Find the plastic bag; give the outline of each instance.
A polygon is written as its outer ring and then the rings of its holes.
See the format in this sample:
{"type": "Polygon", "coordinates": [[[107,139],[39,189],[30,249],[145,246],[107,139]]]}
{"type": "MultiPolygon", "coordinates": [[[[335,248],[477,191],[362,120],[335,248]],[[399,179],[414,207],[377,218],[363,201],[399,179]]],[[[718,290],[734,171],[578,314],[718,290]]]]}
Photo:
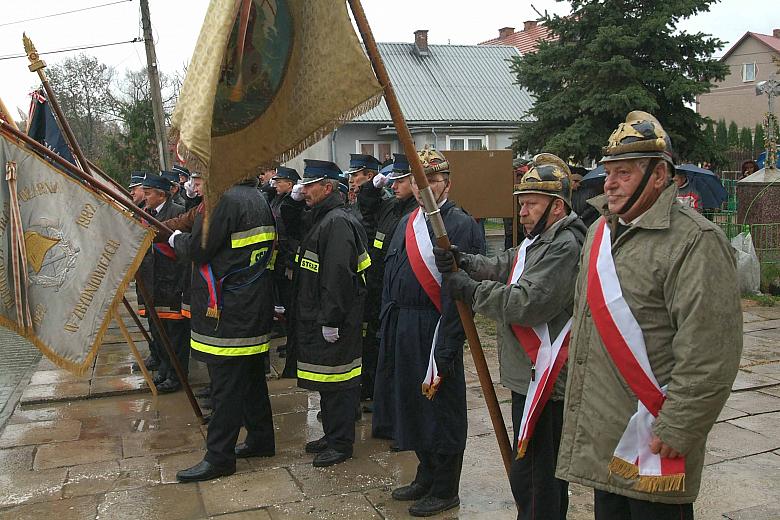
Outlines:
{"type": "Polygon", "coordinates": [[[760,292],[760,286],[761,276],[760,263],[755,250],[750,233],[743,232],[734,237],[731,241],[731,245],[735,250],[737,267],[737,271],[741,294],[755,294],[760,292]]]}

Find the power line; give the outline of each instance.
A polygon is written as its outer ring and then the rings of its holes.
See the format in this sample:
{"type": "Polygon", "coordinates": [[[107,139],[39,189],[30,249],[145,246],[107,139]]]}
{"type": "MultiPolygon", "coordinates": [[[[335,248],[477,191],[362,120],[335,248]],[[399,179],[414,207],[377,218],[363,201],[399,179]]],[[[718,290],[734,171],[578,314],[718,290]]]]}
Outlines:
{"type": "Polygon", "coordinates": [[[22,23],[32,21],[54,17],[75,13],[100,8],[126,2],[131,2],[134,0],[118,0],[113,2],[83,8],[74,10],[56,13],[20,20],[10,22],[0,23],[0,27],[8,26],[22,23]]]}
{"type": "MultiPolygon", "coordinates": [[[[121,45],[125,44],[143,42],[143,38],[136,37],[131,40],[116,42],[75,47],[37,53],[40,55],[54,54],[73,51],[82,50],[105,47],[121,45]]],[[[12,55],[0,56],[0,61],[27,57],[27,54],[23,53],[21,54],[16,54],[12,55]]]]}

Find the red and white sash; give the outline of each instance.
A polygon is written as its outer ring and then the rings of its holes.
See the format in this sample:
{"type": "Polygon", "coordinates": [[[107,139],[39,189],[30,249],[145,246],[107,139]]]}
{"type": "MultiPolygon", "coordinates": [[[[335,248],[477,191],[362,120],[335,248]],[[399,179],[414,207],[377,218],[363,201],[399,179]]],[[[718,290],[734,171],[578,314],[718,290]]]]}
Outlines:
{"type": "MultiPolygon", "coordinates": [[[[429,233],[424,214],[419,207],[411,213],[405,232],[405,244],[410,265],[417,279],[441,315],[441,294],[442,276],[436,267],[433,246],[429,233]]],[[[435,347],[437,340],[441,318],[436,325],[429,358],[429,362],[423,383],[423,387],[431,387],[438,375],[434,354],[435,347]]]]}
{"type": "Polygon", "coordinates": [[[623,296],[611,249],[610,230],[603,218],[597,228],[589,256],[588,271],[587,300],[596,329],[612,360],[624,379],[638,399],[637,411],[631,418],[615,450],[609,466],[610,471],[629,479],[638,479],[635,489],[648,492],[679,491],[684,490],[685,458],[668,459],[652,453],[649,446],[652,438],[652,425],[666,400],[666,387],[661,388],[653,373],[648,357],[642,331],[623,296]]]}
{"type": "MultiPolygon", "coordinates": [[[[556,380],[567,359],[572,321],[570,318],[553,342],[551,340],[548,325],[544,324],[534,327],[525,327],[511,323],[511,329],[533,363],[532,376],[527,393],[518,437],[517,458],[522,458],[525,454],[528,442],[532,435],[538,418],[551,394],[556,380]]],[[[517,284],[524,270],[527,249],[533,244],[538,237],[523,240],[516,256],[513,268],[507,285],[517,284]]]]}

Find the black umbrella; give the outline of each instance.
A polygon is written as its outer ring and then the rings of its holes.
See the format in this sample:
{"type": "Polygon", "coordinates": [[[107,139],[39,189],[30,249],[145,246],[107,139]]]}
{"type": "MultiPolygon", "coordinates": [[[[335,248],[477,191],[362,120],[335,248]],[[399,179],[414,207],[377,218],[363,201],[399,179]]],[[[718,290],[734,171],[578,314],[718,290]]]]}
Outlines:
{"type": "Polygon", "coordinates": [[[728,200],[728,194],[726,190],[723,186],[720,179],[711,171],[692,164],[683,164],[676,167],[677,171],[686,174],[691,187],[699,193],[700,197],[700,201],[703,209],[719,209],[723,203],[728,200]]]}

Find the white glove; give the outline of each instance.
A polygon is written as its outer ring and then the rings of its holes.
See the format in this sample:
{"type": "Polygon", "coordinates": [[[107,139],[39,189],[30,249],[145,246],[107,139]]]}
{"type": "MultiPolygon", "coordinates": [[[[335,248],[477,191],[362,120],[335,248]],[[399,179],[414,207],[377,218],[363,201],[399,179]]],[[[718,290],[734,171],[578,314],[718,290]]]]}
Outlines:
{"type": "Polygon", "coordinates": [[[322,334],[326,342],[331,343],[336,342],[339,338],[338,328],[322,326],[322,334]]]}
{"type": "Polygon", "coordinates": [[[277,182],[276,180],[272,179],[269,182],[270,187],[275,188],[276,188],[277,182]]]}
{"type": "Polygon", "coordinates": [[[280,314],[280,315],[285,313],[285,307],[283,306],[274,306],[274,311],[276,314],[280,314]]]}
{"type": "Polygon", "coordinates": [[[304,200],[304,195],[302,191],[303,190],[303,186],[299,184],[295,184],[292,189],[291,194],[292,199],[296,201],[300,201],[304,200]]]}
{"type": "Polygon", "coordinates": [[[197,195],[194,189],[194,185],[193,184],[192,179],[188,179],[184,184],[184,186],[187,197],[191,199],[196,197],[197,195]]]}
{"type": "Polygon", "coordinates": [[[390,180],[384,175],[380,173],[378,173],[373,177],[372,181],[375,188],[381,188],[385,186],[388,182],[390,180]]]}
{"type": "Polygon", "coordinates": [[[168,244],[173,248],[175,247],[174,243],[175,241],[175,237],[183,233],[179,230],[176,230],[169,236],[168,240],[168,244]]]}

